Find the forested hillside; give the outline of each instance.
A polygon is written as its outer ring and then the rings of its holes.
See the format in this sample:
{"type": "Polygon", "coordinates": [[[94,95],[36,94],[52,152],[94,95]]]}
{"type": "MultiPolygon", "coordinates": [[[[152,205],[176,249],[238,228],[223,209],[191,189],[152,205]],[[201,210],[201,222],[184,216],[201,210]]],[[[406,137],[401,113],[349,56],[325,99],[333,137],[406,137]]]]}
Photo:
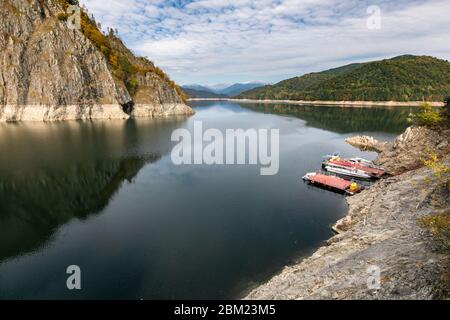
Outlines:
{"type": "Polygon", "coordinates": [[[423,100],[434,101],[441,101],[450,94],[450,62],[432,57],[407,55],[384,60],[359,64],[354,64],[317,73],[312,73],[283,81],[273,85],[246,91],[237,97],[241,98],[257,99],[292,100],[373,101],[419,101],[423,100]]]}

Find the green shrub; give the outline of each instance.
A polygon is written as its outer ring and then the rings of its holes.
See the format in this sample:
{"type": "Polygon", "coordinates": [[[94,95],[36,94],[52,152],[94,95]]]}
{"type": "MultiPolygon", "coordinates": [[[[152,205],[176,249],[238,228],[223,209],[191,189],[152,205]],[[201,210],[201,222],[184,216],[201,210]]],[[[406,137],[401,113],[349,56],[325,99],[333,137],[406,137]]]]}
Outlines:
{"type": "Polygon", "coordinates": [[[410,120],[414,125],[423,126],[433,127],[438,126],[443,122],[443,118],[442,113],[436,110],[435,109],[431,104],[427,103],[423,103],[420,107],[420,111],[410,117],[410,120]]]}
{"type": "Polygon", "coordinates": [[[132,96],[136,93],[138,86],[138,80],[134,78],[130,79],[125,82],[126,84],[127,89],[132,96]]]}

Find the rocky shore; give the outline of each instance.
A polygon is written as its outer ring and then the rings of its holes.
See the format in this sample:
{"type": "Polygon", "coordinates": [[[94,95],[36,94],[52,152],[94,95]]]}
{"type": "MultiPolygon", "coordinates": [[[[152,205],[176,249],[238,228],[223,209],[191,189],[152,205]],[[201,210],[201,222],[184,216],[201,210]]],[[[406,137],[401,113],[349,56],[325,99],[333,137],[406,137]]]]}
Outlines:
{"type": "Polygon", "coordinates": [[[392,143],[381,143],[369,137],[358,137],[348,140],[351,144],[365,149],[378,150],[377,163],[385,167],[391,176],[376,183],[366,190],[356,196],[347,198],[349,208],[347,216],[336,223],[333,227],[337,234],[311,256],[295,265],[287,267],[279,274],[264,284],[252,290],[244,299],[437,299],[448,298],[449,283],[448,278],[449,255],[448,246],[437,240],[428,229],[423,228],[420,221],[425,217],[450,214],[450,205],[449,190],[433,183],[434,176],[430,168],[423,166],[423,160],[431,151],[440,157],[446,164],[450,166],[450,131],[435,131],[421,127],[410,127],[392,143]],[[374,272],[379,274],[379,287],[373,288],[374,272]]]}

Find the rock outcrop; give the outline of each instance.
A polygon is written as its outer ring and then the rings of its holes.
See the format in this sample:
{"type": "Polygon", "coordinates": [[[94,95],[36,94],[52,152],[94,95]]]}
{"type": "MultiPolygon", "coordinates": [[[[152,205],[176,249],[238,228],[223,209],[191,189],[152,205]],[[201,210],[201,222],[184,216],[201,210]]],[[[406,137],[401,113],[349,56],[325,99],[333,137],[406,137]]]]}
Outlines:
{"type": "Polygon", "coordinates": [[[400,174],[409,170],[416,169],[423,165],[423,160],[428,156],[430,152],[435,152],[440,158],[450,152],[450,130],[437,131],[423,127],[410,127],[392,143],[380,142],[372,137],[364,136],[351,137],[346,140],[346,142],[364,151],[375,151],[380,153],[375,162],[379,165],[386,169],[389,174],[395,175],[400,174]]]}
{"type": "MultiPolygon", "coordinates": [[[[0,0],[0,121],[21,121],[25,120],[40,121],[87,119],[127,119],[132,112],[124,112],[124,106],[132,106],[136,104],[126,84],[116,76],[110,62],[102,51],[81,30],[69,28],[63,16],[69,2],[62,0],[42,0],[38,1],[18,0],[0,0]]],[[[150,105],[155,112],[146,112],[145,116],[154,116],[184,113],[192,113],[191,109],[184,104],[182,99],[175,89],[176,85],[170,82],[164,74],[160,76],[149,72],[143,75],[144,79],[151,78],[151,86],[139,88],[149,96],[159,97],[151,100],[139,99],[140,102],[150,105]]]]}
{"type": "Polygon", "coordinates": [[[367,136],[354,136],[356,137],[351,137],[346,139],[346,142],[355,147],[358,148],[363,151],[368,151],[381,152],[387,147],[387,143],[380,142],[375,139],[375,138],[367,136]]]}
{"type": "Polygon", "coordinates": [[[425,128],[410,128],[380,154],[378,160],[392,170],[404,171],[403,173],[380,181],[358,195],[348,198],[349,211],[346,217],[340,220],[333,228],[338,234],[329,240],[326,246],[320,248],[310,257],[293,266],[287,267],[278,275],[249,293],[246,299],[430,299],[447,297],[449,288],[447,279],[449,262],[448,248],[443,247],[431,234],[420,226],[419,219],[426,216],[449,213],[450,194],[447,188],[437,188],[432,184],[433,176],[431,169],[424,167],[416,167],[417,163],[409,158],[417,156],[416,151],[422,148],[425,144],[433,142],[430,146],[437,146],[442,153],[447,165],[450,165],[450,158],[446,144],[449,140],[446,132],[437,133],[425,128]],[[379,272],[379,287],[373,287],[374,273],[379,272]]]}

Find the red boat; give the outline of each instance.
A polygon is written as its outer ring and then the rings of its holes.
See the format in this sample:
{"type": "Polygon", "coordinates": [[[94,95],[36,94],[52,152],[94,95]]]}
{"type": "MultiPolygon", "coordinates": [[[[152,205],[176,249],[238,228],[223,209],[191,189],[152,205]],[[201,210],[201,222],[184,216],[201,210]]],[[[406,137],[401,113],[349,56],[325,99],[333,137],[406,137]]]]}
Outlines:
{"type": "Polygon", "coordinates": [[[311,184],[330,189],[336,191],[345,193],[349,195],[353,195],[362,191],[364,187],[354,182],[350,181],[334,176],[327,175],[319,173],[308,173],[302,178],[311,184]]]}

